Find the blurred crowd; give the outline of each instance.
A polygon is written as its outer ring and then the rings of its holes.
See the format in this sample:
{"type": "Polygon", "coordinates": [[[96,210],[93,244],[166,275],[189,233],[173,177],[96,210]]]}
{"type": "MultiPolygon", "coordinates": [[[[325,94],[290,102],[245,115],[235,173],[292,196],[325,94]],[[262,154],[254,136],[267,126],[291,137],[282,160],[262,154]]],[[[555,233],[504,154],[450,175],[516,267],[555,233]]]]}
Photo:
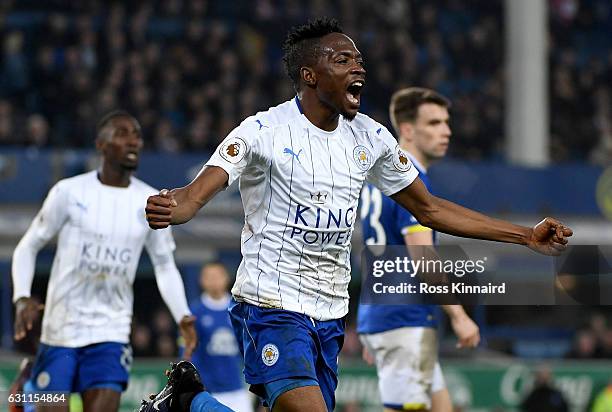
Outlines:
{"type": "MultiPolygon", "coordinates": [[[[564,357],[568,359],[612,359],[612,321],[610,311],[599,312],[585,309],[581,312],[586,321],[582,323],[575,321],[576,327],[573,339],[567,338],[563,347],[559,352],[538,350],[540,341],[536,338],[529,343],[533,346],[530,351],[520,351],[514,350],[509,346],[505,348],[490,335],[487,340],[487,348],[501,353],[506,353],[521,357],[534,358],[535,353],[537,359],[564,357]]],[[[178,352],[177,327],[166,307],[162,305],[152,311],[149,310],[136,315],[133,323],[131,343],[135,356],[154,357],[174,357],[178,352]]],[[[353,316],[348,316],[344,344],[341,354],[341,358],[349,360],[361,360],[363,347],[358,337],[353,316]]],[[[452,345],[442,345],[443,354],[447,356],[457,356],[455,349],[456,339],[452,332],[443,322],[443,326],[439,331],[441,341],[449,341],[452,345]]],[[[521,323],[514,325],[517,331],[521,331],[521,323]]],[[[555,340],[543,340],[549,345],[555,340]]],[[[513,341],[521,341],[516,337],[513,341]]],[[[550,323],[549,316],[546,322],[550,323]]]]}
{"type": "Polygon", "coordinates": [[[135,317],[133,321],[132,328],[131,344],[134,355],[140,357],[163,357],[167,358],[176,357],[178,353],[177,327],[169,312],[165,306],[161,306],[147,316],[135,317]]]}
{"type": "MultiPolygon", "coordinates": [[[[246,0],[226,1],[186,0],[105,2],[98,0],[76,2],[21,0],[6,0],[0,6],[1,59],[0,68],[0,143],[41,147],[90,147],[96,122],[103,113],[119,107],[132,111],[141,121],[149,149],[170,152],[213,149],[222,138],[246,116],[288,99],[294,93],[283,70],[281,45],[288,28],[315,16],[336,16],[354,39],[367,60],[368,80],[362,110],[387,125],[387,103],[392,92],[400,86],[419,85],[434,88],[452,98],[454,142],[451,146],[452,155],[469,159],[500,158],[503,151],[504,50],[503,1],[477,0],[414,0],[354,1],[246,0]]],[[[590,159],[601,164],[612,158],[612,139],[610,89],[612,70],[612,42],[608,33],[612,20],[612,6],[608,0],[550,0],[550,79],[552,150],[554,160],[590,159]]]]}
{"type": "Polygon", "coordinates": [[[366,57],[368,83],[362,109],[384,123],[388,123],[386,107],[391,94],[397,87],[416,84],[436,88],[454,99],[455,142],[452,146],[456,155],[477,158],[494,154],[500,150],[503,121],[502,58],[503,54],[502,1],[452,0],[438,2],[389,0],[383,2],[353,1],[245,0],[226,2],[198,0],[178,0],[110,3],[97,0],[73,2],[21,0],[3,2],[0,11],[0,28],[2,35],[2,80],[0,84],[0,143],[46,147],[90,147],[96,120],[106,111],[120,106],[132,112],[141,120],[149,148],[162,151],[209,150],[245,117],[291,97],[294,93],[284,73],[281,46],[288,28],[311,17],[325,15],[338,17],[366,57]]]}
{"type": "Polygon", "coordinates": [[[579,359],[592,359],[596,358],[603,359],[612,359],[612,325],[607,317],[602,313],[594,313],[583,327],[577,330],[571,351],[567,355],[568,358],[579,359]]]}
{"type": "Polygon", "coordinates": [[[553,159],[560,161],[573,159],[588,160],[596,164],[609,165],[612,161],[612,102],[611,98],[612,70],[612,3],[608,0],[550,0],[549,24],[550,30],[550,97],[551,101],[550,114],[553,159]]]}

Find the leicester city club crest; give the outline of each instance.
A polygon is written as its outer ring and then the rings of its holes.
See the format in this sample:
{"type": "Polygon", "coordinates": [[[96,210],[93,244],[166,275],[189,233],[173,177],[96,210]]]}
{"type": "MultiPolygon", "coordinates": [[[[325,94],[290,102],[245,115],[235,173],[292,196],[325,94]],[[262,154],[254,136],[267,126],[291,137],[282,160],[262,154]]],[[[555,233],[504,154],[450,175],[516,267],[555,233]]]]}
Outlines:
{"type": "Polygon", "coordinates": [[[372,156],[370,152],[364,145],[359,145],[354,148],[353,153],[353,157],[355,162],[359,168],[359,169],[363,171],[367,171],[370,167],[372,162],[372,156]]]}
{"type": "Polygon", "coordinates": [[[279,357],[279,351],[276,345],[270,343],[265,345],[262,350],[261,356],[263,361],[266,366],[273,366],[277,361],[279,357]]]}

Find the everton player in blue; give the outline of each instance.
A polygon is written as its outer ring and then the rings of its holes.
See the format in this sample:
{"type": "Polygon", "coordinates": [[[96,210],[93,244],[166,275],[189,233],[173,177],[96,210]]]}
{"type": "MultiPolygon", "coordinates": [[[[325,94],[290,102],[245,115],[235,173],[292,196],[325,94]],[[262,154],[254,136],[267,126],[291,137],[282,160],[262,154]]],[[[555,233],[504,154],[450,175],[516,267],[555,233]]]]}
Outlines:
{"type": "Polygon", "coordinates": [[[252,411],[252,404],[249,393],[246,389],[242,375],[242,360],[229,316],[228,309],[231,297],[227,290],[229,281],[229,277],[226,269],[221,263],[209,263],[202,268],[200,276],[200,285],[203,291],[201,296],[189,304],[191,311],[196,318],[195,325],[199,343],[192,355],[192,361],[199,372],[203,382],[212,395],[220,402],[236,411],[243,412],[252,411]]]}
{"type": "MultiPolygon", "coordinates": [[[[299,411],[322,412],[334,409],[338,374],[337,360],[344,339],[344,319],[348,311],[350,269],[350,247],[360,192],[365,182],[371,183],[413,214],[423,226],[455,235],[524,245],[540,253],[557,254],[564,250],[572,231],[555,219],[547,218],[531,228],[488,217],[430,194],[404,151],[385,126],[358,112],[366,75],[363,57],[350,37],[344,34],[336,20],[320,19],[291,29],[285,44],[285,66],[297,92],[294,98],[244,120],[221,144],[195,179],[185,187],[166,190],[148,198],[145,210],[150,227],[157,229],[188,222],[217,193],[238,180],[244,209],[244,223],[241,239],[242,260],[233,286],[230,315],[244,361],[246,381],[273,411],[299,411]]],[[[166,387],[150,401],[143,404],[141,411],[192,411],[228,410],[205,390],[190,362],[180,362],[172,367],[166,387]]]]}
{"type": "MultiPolygon", "coordinates": [[[[375,361],[379,380],[379,390],[385,411],[397,410],[451,412],[452,405],[437,358],[438,348],[436,332],[437,322],[437,307],[433,305],[404,304],[400,305],[360,304],[358,314],[358,332],[366,350],[366,360],[375,361]]],[[[446,153],[451,135],[448,110],[450,103],[445,97],[431,90],[420,88],[407,88],[397,92],[391,97],[390,116],[400,147],[406,151],[426,187],[431,190],[427,169],[432,162],[443,157],[446,153]]],[[[366,185],[362,191],[361,204],[361,214],[365,244],[371,245],[406,245],[412,259],[420,259],[420,246],[434,245],[436,234],[429,228],[421,225],[415,217],[372,185],[366,185]]],[[[443,305],[451,320],[451,324],[459,339],[459,346],[470,347],[477,345],[479,341],[479,330],[460,305],[443,305]]]]}

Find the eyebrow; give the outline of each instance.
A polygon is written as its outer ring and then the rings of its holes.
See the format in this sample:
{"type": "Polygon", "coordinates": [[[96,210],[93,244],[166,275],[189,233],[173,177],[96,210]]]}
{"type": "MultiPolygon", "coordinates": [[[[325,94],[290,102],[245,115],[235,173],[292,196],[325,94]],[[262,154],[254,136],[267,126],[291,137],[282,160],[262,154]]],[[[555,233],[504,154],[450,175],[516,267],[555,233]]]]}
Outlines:
{"type": "Polygon", "coordinates": [[[115,128],[118,131],[124,131],[131,132],[135,131],[140,133],[141,131],[141,127],[137,126],[129,126],[131,127],[123,126],[119,126],[115,128]]]}
{"type": "Polygon", "coordinates": [[[344,51],[334,52],[333,54],[335,58],[335,54],[336,55],[349,57],[362,58],[362,54],[359,52],[353,53],[355,52],[347,51],[346,50],[344,51]]]}

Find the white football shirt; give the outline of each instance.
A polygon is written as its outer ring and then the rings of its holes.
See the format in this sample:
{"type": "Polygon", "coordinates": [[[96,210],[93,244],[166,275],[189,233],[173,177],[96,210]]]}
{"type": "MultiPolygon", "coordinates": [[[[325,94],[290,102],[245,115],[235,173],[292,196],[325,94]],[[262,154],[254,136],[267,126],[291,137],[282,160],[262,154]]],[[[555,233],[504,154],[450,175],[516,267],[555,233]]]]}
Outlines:
{"type": "Polygon", "coordinates": [[[205,166],[219,166],[229,174],[229,184],[238,179],[245,213],[245,223],[241,237],[242,259],[232,293],[237,300],[264,307],[280,308],[305,314],[317,320],[339,319],[348,313],[351,236],[353,232],[360,192],[365,181],[369,181],[387,195],[393,194],[412,183],[419,174],[386,128],[365,115],[359,113],[351,122],[341,117],[337,128],[330,132],[317,128],[302,114],[298,98],[294,99],[248,118],[228,135],[205,166]]]}
{"type": "MultiPolygon", "coordinates": [[[[36,253],[40,248],[59,232],[57,248],[50,275],[43,318],[41,342],[56,346],[79,347],[94,343],[111,341],[125,343],[129,342],[133,303],[133,284],[140,255],[144,245],[155,267],[162,267],[171,260],[171,267],[176,271],[172,256],[175,245],[170,230],[150,230],[145,217],[144,207],[148,196],[158,192],[133,176],[127,188],[109,186],[101,183],[94,171],[60,181],[51,189],[41,209],[15,251],[13,269],[15,287],[14,300],[29,294],[36,253]],[[29,282],[21,282],[18,276],[29,277],[29,282]]],[[[171,286],[183,292],[176,301],[175,317],[189,313],[182,283],[171,286]]]]}

